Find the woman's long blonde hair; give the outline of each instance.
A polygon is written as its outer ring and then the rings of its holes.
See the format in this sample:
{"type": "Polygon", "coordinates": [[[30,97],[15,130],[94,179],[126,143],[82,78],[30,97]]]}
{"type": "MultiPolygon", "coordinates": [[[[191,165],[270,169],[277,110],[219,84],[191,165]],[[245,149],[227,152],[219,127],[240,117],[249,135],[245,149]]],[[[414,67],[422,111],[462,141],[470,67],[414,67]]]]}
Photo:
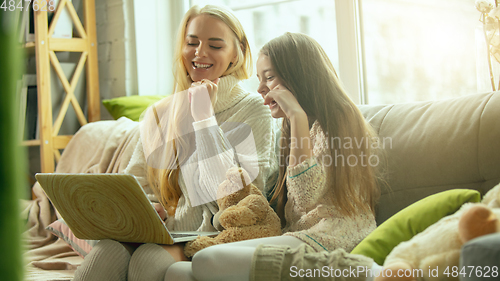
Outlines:
{"type": "MultiPolygon", "coordinates": [[[[350,165],[346,162],[342,165],[334,164],[338,155],[342,155],[346,158],[350,155],[371,155],[376,153],[376,133],[366,121],[357,107],[348,96],[343,88],[331,62],[321,46],[312,38],[306,35],[297,33],[287,33],[270,41],[261,49],[260,53],[269,57],[275,74],[293,94],[307,115],[309,120],[318,122],[328,142],[326,153],[332,157],[332,164],[324,168],[327,176],[326,184],[331,187],[329,191],[334,204],[342,215],[351,216],[368,211],[374,212],[375,206],[380,194],[377,179],[378,175],[377,168],[370,165],[350,165]],[[367,142],[360,146],[353,142],[351,147],[344,145],[345,138],[367,142]]],[[[284,222],[284,206],[287,200],[286,173],[288,156],[290,152],[290,124],[287,118],[283,118],[282,135],[280,141],[280,164],[279,175],[271,201],[277,203],[277,212],[284,222]]]]}
{"type": "MultiPolygon", "coordinates": [[[[163,156],[167,159],[164,163],[169,163],[167,167],[178,166],[174,169],[168,168],[164,169],[154,168],[148,165],[147,172],[147,177],[151,187],[160,202],[166,209],[169,215],[174,215],[179,199],[182,194],[179,184],[179,175],[180,171],[179,162],[182,162],[194,144],[182,136],[178,124],[182,123],[184,116],[190,116],[189,107],[185,100],[181,99],[173,99],[176,94],[188,89],[192,82],[184,65],[182,55],[182,51],[185,44],[186,28],[190,21],[194,18],[200,15],[207,15],[213,17],[222,21],[230,28],[234,35],[234,39],[235,49],[237,53],[237,60],[229,66],[221,76],[232,75],[240,80],[249,79],[252,69],[252,61],[250,47],[245,33],[241,24],[231,11],[223,7],[211,5],[207,5],[202,8],[195,6],[191,7],[186,13],[180,25],[177,35],[174,57],[174,78],[175,84],[172,95],[166,98],[171,102],[176,100],[176,104],[167,117],[167,128],[160,128],[167,133],[166,140],[173,140],[166,144],[169,148],[164,150],[163,156]]],[[[161,124],[159,116],[149,117],[154,118],[161,124]]],[[[149,111],[151,115],[154,111],[149,111]]]]}

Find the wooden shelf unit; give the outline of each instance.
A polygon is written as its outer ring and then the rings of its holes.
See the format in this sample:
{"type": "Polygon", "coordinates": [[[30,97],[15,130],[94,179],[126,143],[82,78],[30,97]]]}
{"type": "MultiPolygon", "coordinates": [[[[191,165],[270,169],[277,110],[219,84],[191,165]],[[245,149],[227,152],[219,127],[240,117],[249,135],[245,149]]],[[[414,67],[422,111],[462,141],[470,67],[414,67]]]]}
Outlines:
{"type": "MultiPolygon", "coordinates": [[[[24,141],[22,145],[33,146],[40,145],[41,172],[46,173],[54,172],[56,163],[60,157],[59,149],[64,149],[71,139],[72,135],[58,135],[61,126],[70,104],[74,107],[80,125],[100,120],[100,103],[98,71],[96,27],[95,20],[95,0],[83,0],[83,17],[84,23],[83,26],[71,2],[66,0],[60,0],[50,26],[48,26],[47,11],[34,11],[35,27],[35,42],[26,43],[25,48],[35,48],[36,64],[38,108],[38,115],[40,130],[40,139],[24,141]],[[55,26],[63,9],[67,9],[71,17],[76,30],[80,38],[63,39],[59,38],[52,38],[55,26]],[[51,64],[57,74],[64,88],[65,96],[59,114],[54,122],[52,115],[51,88],[51,64]],[[71,80],[66,77],[55,54],[56,51],[78,52],[82,53],[71,80]],[[86,85],[88,114],[86,118],[74,94],[75,87],[84,67],[86,68],[86,85]]],[[[44,1],[37,1],[43,4],[44,1]]]]}

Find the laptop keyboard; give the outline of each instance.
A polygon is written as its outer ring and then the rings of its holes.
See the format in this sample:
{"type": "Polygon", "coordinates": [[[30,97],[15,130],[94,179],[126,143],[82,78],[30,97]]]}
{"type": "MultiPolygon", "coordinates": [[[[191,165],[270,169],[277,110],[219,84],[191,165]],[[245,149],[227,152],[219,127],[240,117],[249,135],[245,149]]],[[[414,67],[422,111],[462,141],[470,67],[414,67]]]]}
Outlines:
{"type": "Polygon", "coordinates": [[[171,233],[172,238],[190,237],[191,236],[199,236],[196,234],[189,234],[175,233],[171,233]]]}

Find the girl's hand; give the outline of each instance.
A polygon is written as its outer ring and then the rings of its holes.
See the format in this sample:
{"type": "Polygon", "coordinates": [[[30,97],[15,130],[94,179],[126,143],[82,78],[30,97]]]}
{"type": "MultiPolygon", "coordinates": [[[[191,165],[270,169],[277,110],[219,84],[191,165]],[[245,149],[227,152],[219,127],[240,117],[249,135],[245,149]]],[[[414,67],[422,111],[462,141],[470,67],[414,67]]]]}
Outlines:
{"type": "Polygon", "coordinates": [[[290,148],[289,167],[293,167],[312,156],[312,146],[310,138],[308,116],[298,102],[294,95],[285,87],[281,85],[278,85],[266,94],[265,99],[265,104],[269,104],[274,100],[286,116],[290,121],[290,148]]]}
{"type": "Polygon", "coordinates": [[[191,105],[191,112],[193,117],[195,121],[200,121],[209,118],[214,115],[213,106],[216,102],[217,98],[217,91],[218,89],[217,84],[220,79],[218,78],[212,82],[212,81],[205,79],[197,82],[193,82],[188,90],[188,99],[191,105]]]}
{"type": "Polygon", "coordinates": [[[264,98],[264,104],[267,105],[274,101],[276,102],[286,116],[287,120],[293,118],[299,115],[303,116],[305,113],[295,97],[287,88],[281,85],[278,85],[270,91],[267,94],[264,98]]]}

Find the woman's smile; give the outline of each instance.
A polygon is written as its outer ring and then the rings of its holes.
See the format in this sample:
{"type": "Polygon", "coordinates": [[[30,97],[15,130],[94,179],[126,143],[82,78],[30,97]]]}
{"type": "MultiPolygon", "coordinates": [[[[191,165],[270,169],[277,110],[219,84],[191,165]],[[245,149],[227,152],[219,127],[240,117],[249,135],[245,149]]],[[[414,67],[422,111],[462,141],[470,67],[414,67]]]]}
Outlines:
{"type": "Polygon", "coordinates": [[[206,70],[210,69],[213,65],[213,64],[204,63],[198,62],[192,62],[192,64],[195,70],[206,70]]]}

